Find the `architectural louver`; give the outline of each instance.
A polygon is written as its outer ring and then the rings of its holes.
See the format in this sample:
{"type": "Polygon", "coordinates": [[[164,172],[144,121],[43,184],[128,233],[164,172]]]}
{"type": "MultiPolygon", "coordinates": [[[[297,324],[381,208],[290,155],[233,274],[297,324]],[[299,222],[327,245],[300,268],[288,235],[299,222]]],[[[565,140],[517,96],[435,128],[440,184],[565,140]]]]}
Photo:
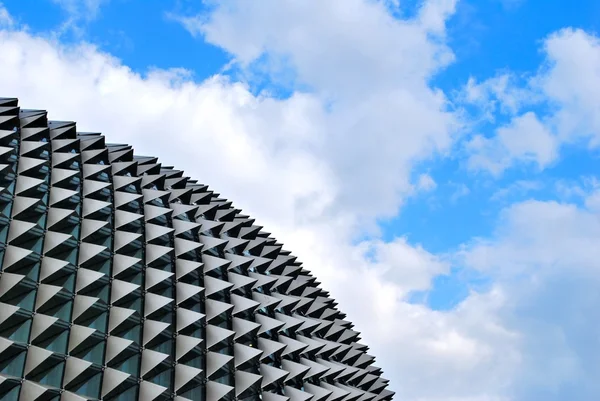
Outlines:
{"type": "Polygon", "coordinates": [[[372,366],[374,360],[335,303],[293,256],[250,218],[208,188],[171,167],[162,166],[155,157],[136,156],[131,146],[107,144],[103,135],[77,132],[75,123],[48,121],[46,111],[19,109],[17,99],[0,99],[0,399],[25,401],[142,400],[388,401],[393,397],[379,369],[372,366]]]}

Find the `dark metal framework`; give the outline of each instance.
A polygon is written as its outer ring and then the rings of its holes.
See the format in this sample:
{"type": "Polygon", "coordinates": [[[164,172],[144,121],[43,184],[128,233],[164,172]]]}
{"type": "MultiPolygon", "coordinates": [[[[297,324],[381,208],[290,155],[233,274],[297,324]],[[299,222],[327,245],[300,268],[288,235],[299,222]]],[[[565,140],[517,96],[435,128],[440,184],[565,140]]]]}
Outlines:
{"type": "Polygon", "coordinates": [[[390,401],[393,395],[364,345],[358,343],[359,335],[316,280],[281,244],[229,201],[171,167],[162,166],[155,157],[135,156],[132,146],[107,144],[102,134],[77,132],[75,122],[48,121],[45,110],[20,110],[17,99],[5,98],[0,100],[0,392],[1,400],[45,401],[122,400],[390,401]]]}

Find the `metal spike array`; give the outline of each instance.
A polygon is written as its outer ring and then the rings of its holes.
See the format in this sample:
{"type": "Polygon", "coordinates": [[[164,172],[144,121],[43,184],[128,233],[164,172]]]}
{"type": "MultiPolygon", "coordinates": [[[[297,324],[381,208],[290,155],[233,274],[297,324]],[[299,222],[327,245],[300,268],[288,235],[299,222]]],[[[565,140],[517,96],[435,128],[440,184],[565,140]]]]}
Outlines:
{"type": "Polygon", "coordinates": [[[106,144],[104,136],[94,133],[78,133],[73,122],[48,121],[45,110],[20,110],[17,99],[2,98],[0,108],[0,399],[26,401],[141,400],[388,401],[393,397],[366,346],[359,343],[359,335],[316,280],[283,246],[225,199],[172,167],[162,166],[155,157],[135,156],[132,146],[106,144]]]}

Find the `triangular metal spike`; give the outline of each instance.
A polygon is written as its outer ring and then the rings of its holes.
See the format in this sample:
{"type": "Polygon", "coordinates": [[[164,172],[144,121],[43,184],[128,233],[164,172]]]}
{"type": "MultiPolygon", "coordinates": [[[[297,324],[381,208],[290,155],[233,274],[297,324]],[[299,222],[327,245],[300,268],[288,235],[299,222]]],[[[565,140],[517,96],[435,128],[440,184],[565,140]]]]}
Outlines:
{"type": "Polygon", "coordinates": [[[287,346],[282,354],[284,356],[299,353],[308,347],[308,345],[302,342],[288,337],[283,335],[278,335],[278,341],[287,346]]]}
{"type": "Polygon", "coordinates": [[[96,164],[84,164],[82,167],[83,176],[86,181],[90,177],[104,172],[110,174],[111,167],[110,165],[96,164]]]}
{"type": "MultiPolygon", "coordinates": [[[[218,270],[227,268],[231,263],[229,260],[224,259],[205,254],[203,254],[202,258],[204,265],[204,273],[207,273],[213,270],[218,270]]],[[[226,254],[227,257],[230,254],[226,254]]]]}
{"type": "Polygon", "coordinates": [[[40,399],[43,399],[46,394],[48,387],[39,384],[28,380],[23,380],[21,387],[20,396],[19,401],[36,401],[40,399]]]}
{"type": "Polygon", "coordinates": [[[286,345],[279,342],[259,337],[258,340],[258,348],[263,351],[263,354],[261,360],[264,360],[269,357],[273,355],[279,356],[286,347],[286,345]]]}
{"type": "Polygon", "coordinates": [[[335,380],[339,375],[341,373],[345,370],[344,366],[337,365],[327,360],[325,360],[321,358],[316,358],[316,362],[320,364],[329,368],[330,368],[330,370],[326,372],[323,376],[324,379],[330,378],[331,380],[335,380]]]}
{"type": "MultiPolygon", "coordinates": [[[[130,203],[130,202],[141,201],[143,195],[133,193],[123,192],[115,190],[114,195],[114,202],[116,210],[121,207],[130,203]]],[[[112,177],[115,178],[117,177],[112,177]]]]}
{"type": "Polygon", "coordinates": [[[78,219],[77,214],[76,216],[76,211],[68,209],[62,209],[54,207],[50,207],[48,210],[48,216],[46,229],[52,229],[55,225],[63,221],[72,216],[78,219]]]}
{"type": "Polygon", "coordinates": [[[13,315],[21,309],[17,306],[4,303],[0,303],[0,323],[2,323],[8,319],[13,315]]]}
{"type": "Polygon", "coordinates": [[[173,226],[175,234],[176,235],[182,234],[188,232],[196,232],[201,226],[199,223],[191,222],[179,219],[173,219],[173,226]]]}
{"type": "Polygon", "coordinates": [[[254,312],[260,305],[260,303],[248,298],[240,296],[236,294],[231,294],[230,298],[231,302],[234,306],[233,313],[235,315],[246,312],[254,312]]]}
{"type": "Polygon", "coordinates": [[[112,273],[113,277],[114,277],[141,262],[141,259],[125,255],[115,254],[113,257],[113,264],[112,273]]]}
{"type": "Polygon", "coordinates": [[[222,314],[230,312],[234,307],[233,305],[223,302],[210,299],[205,299],[205,307],[206,317],[208,322],[222,314]]]}
{"type": "Polygon", "coordinates": [[[106,182],[90,180],[89,179],[87,180],[83,180],[83,189],[82,194],[85,198],[103,189],[112,187],[110,182],[106,182]]]}
{"type": "Polygon", "coordinates": [[[176,322],[177,326],[176,329],[178,332],[195,323],[200,321],[205,318],[204,314],[179,307],[176,312],[176,322]]]}
{"type": "MultiPolygon", "coordinates": [[[[230,282],[222,280],[208,276],[204,276],[205,296],[209,296],[219,292],[224,291],[231,289],[235,285],[230,282]]],[[[231,275],[229,275],[229,280],[231,280],[231,275]]]]}
{"type": "Polygon", "coordinates": [[[289,374],[289,372],[264,364],[260,364],[260,370],[263,377],[262,386],[260,386],[264,389],[270,385],[274,383],[285,379],[289,374]]]}
{"type": "Polygon", "coordinates": [[[348,396],[344,399],[350,401],[355,401],[359,399],[364,393],[364,391],[348,386],[346,386],[340,383],[335,383],[334,385],[339,388],[349,393],[349,396],[348,396]]]}
{"type": "MultiPolygon", "coordinates": [[[[69,240],[73,238],[71,235],[57,232],[53,231],[47,231],[45,236],[43,250],[44,255],[49,252],[58,246],[69,240]]],[[[107,248],[102,247],[105,249],[107,248]]]]}
{"type": "Polygon", "coordinates": [[[235,365],[236,369],[246,363],[250,361],[257,360],[263,353],[262,349],[260,349],[237,343],[234,345],[234,349],[235,365]]]}
{"type": "Polygon", "coordinates": [[[203,244],[193,241],[188,240],[181,238],[176,237],[174,241],[175,249],[175,253],[177,257],[185,254],[189,252],[199,251],[203,249],[203,244]]]}
{"type": "Polygon", "coordinates": [[[138,240],[142,240],[143,236],[140,234],[122,231],[115,231],[114,235],[114,239],[113,248],[116,253],[123,248],[138,240]]]}
{"type": "Polygon", "coordinates": [[[208,381],[206,384],[206,401],[220,401],[228,395],[233,391],[234,391],[234,387],[219,383],[218,382],[208,381]]]}
{"type": "Polygon", "coordinates": [[[187,336],[179,334],[176,338],[176,359],[177,361],[184,356],[193,349],[197,347],[201,344],[203,340],[195,337],[187,336]]]}
{"type": "Polygon", "coordinates": [[[107,276],[103,273],[92,270],[83,268],[79,268],[77,272],[75,291],[77,293],[81,291],[93,283],[102,278],[107,276]]]}
{"type": "Polygon", "coordinates": [[[168,388],[153,383],[148,381],[141,381],[139,389],[139,395],[137,399],[147,401],[152,401],[158,398],[163,393],[168,390],[168,388]]]}
{"type": "Polygon", "coordinates": [[[116,279],[113,279],[111,289],[111,303],[115,303],[122,298],[135,291],[141,287],[139,285],[116,279]]]}
{"type": "Polygon", "coordinates": [[[31,157],[27,157],[21,156],[19,159],[19,164],[18,173],[21,174],[40,166],[47,162],[43,159],[38,159],[31,157]]]}
{"type": "Polygon", "coordinates": [[[288,397],[284,396],[270,392],[267,391],[263,391],[261,395],[263,401],[288,401],[291,399],[288,397]]]}
{"type": "Polygon", "coordinates": [[[199,262],[190,261],[182,259],[176,259],[176,278],[179,279],[194,271],[202,271],[200,270],[203,266],[203,264],[199,262]]]}
{"type": "Polygon", "coordinates": [[[133,222],[142,220],[144,215],[140,214],[121,210],[116,209],[114,218],[115,224],[115,229],[118,229],[124,226],[133,222]]]}
{"type": "MultiPolygon", "coordinates": [[[[170,203],[170,207],[173,209],[173,213],[172,217],[177,217],[186,214],[193,215],[191,216],[195,215],[196,211],[197,211],[198,207],[197,205],[187,205],[179,203],[170,203]]],[[[175,221],[179,222],[183,221],[179,219],[174,219],[174,223],[175,225],[175,221]]],[[[190,223],[188,224],[192,224],[196,225],[196,223],[190,223]]]]}
{"type": "Polygon", "coordinates": [[[45,180],[41,179],[34,178],[26,176],[19,176],[19,179],[17,181],[15,191],[15,195],[19,195],[29,190],[40,186],[45,184],[45,180]]]}
{"type": "Polygon", "coordinates": [[[177,364],[175,367],[175,385],[174,387],[175,391],[178,391],[187,384],[201,375],[202,369],[192,367],[182,364],[177,364]]]}
{"type": "Polygon", "coordinates": [[[289,376],[286,378],[286,382],[288,382],[296,379],[300,381],[311,368],[303,364],[297,363],[291,360],[283,359],[281,362],[283,369],[289,372],[289,376]]]}
{"type": "Polygon", "coordinates": [[[26,277],[26,276],[12,273],[4,272],[1,277],[0,284],[0,297],[4,296],[6,293],[14,287],[21,281],[26,277]]]}
{"type": "Polygon", "coordinates": [[[157,336],[164,331],[168,329],[171,325],[170,323],[158,321],[147,319],[145,319],[143,325],[143,345],[146,345],[157,336]]]}
{"type": "Polygon", "coordinates": [[[69,344],[68,351],[71,352],[84,341],[93,334],[96,330],[92,328],[87,327],[74,324],[71,327],[69,338],[69,344]]]}
{"type": "Polygon", "coordinates": [[[133,341],[125,339],[120,337],[114,336],[108,336],[106,345],[105,358],[106,363],[110,362],[114,358],[118,355],[133,343],[133,341]]]}
{"type": "Polygon", "coordinates": [[[92,364],[91,362],[71,356],[67,358],[65,365],[65,373],[63,377],[63,382],[65,386],[72,382],[78,376],[87,370],[92,364]]]}
{"type": "Polygon", "coordinates": [[[59,292],[63,289],[61,288],[63,287],[46,284],[39,284],[36,301],[36,310],[38,310],[47,302],[51,299],[59,292]]]}
{"type": "Polygon", "coordinates": [[[181,282],[176,282],[177,305],[179,305],[188,299],[196,295],[203,293],[204,289],[205,288],[194,285],[181,282]]]}
{"type": "Polygon", "coordinates": [[[211,249],[222,247],[226,245],[227,244],[227,240],[220,239],[212,237],[201,235],[199,237],[201,245],[202,243],[203,245],[203,251],[207,251],[211,249]]]}
{"type": "Polygon", "coordinates": [[[162,257],[169,254],[169,253],[173,252],[173,248],[171,247],[157,245],[151,244],[146,244],[146,263],[149,264],[162,257]]]}
{"type": "Polygon", "coordinates": [[[232,361],[235,357],[215,352],[210,351],[206,353],[206,373],[208,380],[220,369],[224,367],[232,361]]]}
{"type": "Polygon", "coordinates": [[[332,394],[332,390],[323,389],[325,388],[306,382],[302,385],[304,385],[305,391],[309,393],[314,395],[314,397],[313,401],[321,401],[325,400],[332,394]]]}
{"type": "Polygon", "coordinates": [[[256,292],[253,292],[252,295],[253,299],[261,304],[261,308],[270,308],[275,309],[281,302],[281,300],[277,298],[264,294],[256,292]]]}
{"type": "Polygon", "coordinates": [[[7,239],[7,242],[10,243],[22,235],[27,233],[34,228],[39,226],[36,224],[23,221],[13,220],[10,225],[10,228],[7,239]]]}
{"type": "MultiPolygon", "coordinates": [[[[41,200],[36,198],[20,196],[15,196],[14,198],[12,212],[12,217],[15,218],[21,213],[25,211],[33,209],[36,205],[41,203],[41,200]]],[[[52,200],[52,195],[50,197],[52,200]]]]}
{"type": "Polygon", "coordinates": [[[105,208],[111,208],[113,203],[98,200],[89,198],[84,198],[83,201],[82,213],[83,217],[86,217],[101,210],[105,208]]]}
{"type": "Polygon", "coordinates": [[[102,388],[101,395],[103,398],[116,388],[131,376],[131,375],[125,372],[108,367],[106,367],[103,372],[102,383],[102,388]]]}
{"type": "Polygon", "coordinates": [[[262,379],[262,376],[255,374],[243,371],[237,370],[235,373],[235,385],[236,397],[240,396],[248,389],[254,385],[259,384],[259,386],[262,379]]]}
{"type": "Polygon", "coordinates": [[[48,358],[53,354],[53,352],[33,345],[28,347],[27,358],[25,364],[24,374],[27,375],[36,368],[48,358]]]}
{"type": "Polygon", "coordinates": [[[146,242],[149,242],[164,235],[168,235],[174,232],[174,229],[172,228],[150,223],[146,223],[145,226],[146,242]]]}
{"type": "Polygon", "coordinates": [[[144,312],[144,316],[146,317],[163,307],[175,301],[171,298],[148,292],[145,295],[144,312]]]}
{"type": "Polygon", "coordinates": [[[98,245],[85,242],[80,243],[79,252],[78,264],[81,265],[90,260],[99,254],[107,250],[105,246],[98,245]]]}
{"type": "Polygon", "coordinates": [[[228,279],[230,283],[233,283],[233,287],[230,289],[233,291],[237,289],[251,288],[257,280],[257,279],[231,272],[228,272],[228,279]]]}
{"type": "Polygon", "coordinates": [[[117,328],[117,327],[131,316],[137,312],[132,309],[125,308],[113,306],[110,310],[109,321],[109,327],[108,331],[110,333],[117,328]]]}
{"type": "Polygon", "coordinates": [[[233,317],[232,322],[232,327],[235,333],[234,340],[236,340],[248,334],[253,334],[257,332],[261,327],[260,323],[250,321],[237,317],[233,317]]]}
{"type": "Polygon", "coordinates": [[[26,249],[11,245],[8,245],[5,252],[4,259],[2,266],[3,270],[5,271],[10,267],[22,260],[26,258],[33,253],[31,250],[26,249]]]}
{"type": "Polygon", "coordinates": [[[90,236],[97,233],[101,229],[108,226],[110,222],[95,220],[87,219],[83,219],[81,223],[81,234],[80,238],[81,240],[85,239],[90,236]]]}
{"type": "Polygon", "coordinates": [[[308,346],[303,352],[303,354],[308,354],[306,355],[315,354],[325,346],[325,344],[316,340],[301,335],[297,335],[296,340],[300,341],[308,345],[308,346]]]}
{"type": "Polygon", "coordinates": [[[141,183],[141,177],[118,176],[113,176],[113,183],[115,191],[121,190],[122,189],[130,185],[135,185],[141,183]]]}
{"type": "Polygon", "coordinates": [[[335,401],[340,401],[349,395],[350,393],[340,388],[326,382],[321,382],[320,385],[324,388],[328,390],[332,391],[332,393],[328,399],[328,400],[335,401]]]}
{"type": "Polygon", "coordinates": [[[275,314],[275,318],[285,323],[283,330],[287,330],[291,332],[295,332],[297,328],[298,328],[304,324],[304,320],[295,318],[281,313],[276,312],[275,314]]]}
{"type": "Polygon", "coordinates": [[[286,323],[280,321],[261,314],[256,314],[255,317],[257,323],[261,324],[261,328],[259,330],[259,334],[261,334],[270,331],[277,331],[281,329],[286,323]]]}
{"type": "Polygon", "coordinates": [[[316,362],[314,362],[306,358],[300,358],[300,362],[305,365],[310,367],[310,370],[307,375],[306,378],[319,378],[326,372],[331,369],[328,367],[320,364],[316,362]]]}
{"type": "Polygon", "coordinates": [[[39,313],[36,313],[33,318],[30,336],[30,340],[34,340],[41,334],[46,330],[52,326],[58,319],[58,318],[39,313]]]}
{"type": "Polygon", "coordinates": [[[144,214],[146,221],[149,221],[155,218],[165,215],[171,215],[173,211],[172,209],[155,206],[146,204],[145,206],[144,204],[144,214]]]}
{"type": "Polygon", "coordinates": [[[68,261],[61,260],[45,256],[42,261],[40,272],[40,277],[39,279],[41,283],[47,278],[51,276],[55,273],[63,269],[69,265],[68,261]]]}
{"type": "Polygon", "coordinates": [[[236,333],[233,331],[209,324],[206,324],[206,338],[207,348],[211,348],[215,345],[222,341],[232,338],[236,333]]]}
{"type": "Polygon", "coordinates": [[[277,278],[257,273],[249,272],[249,276],[253,278],[257,279],[257,281],[254,286],[253,288],[255,288],[262,287],[267,289],[271,288],[273,284],[277,281],[277,278]]]}
{"type": "Polygon", "coordinates": [[[142,358],[140,374],[141,376],[145,376],[147,373],[158,365],[163,361],[169,357],[170,355],[148,349],[144,349],[142,352],[142,358]]]}
{"type": "Polygon", "coordinates": [[[147,290],[164,281],[165,280],[170,279],[174,273],[158,269],[148,267],[145,271],[145,289],[147,290]]]}

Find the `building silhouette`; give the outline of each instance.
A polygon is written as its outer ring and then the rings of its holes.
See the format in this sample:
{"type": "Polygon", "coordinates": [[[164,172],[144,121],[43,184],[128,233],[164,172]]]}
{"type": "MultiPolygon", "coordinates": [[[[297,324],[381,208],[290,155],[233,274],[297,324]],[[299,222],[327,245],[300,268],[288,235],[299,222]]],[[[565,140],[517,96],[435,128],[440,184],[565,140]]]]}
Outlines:
{"type": "Polygon", "coordinates": [[[138,400],[389,401],[393,395],[358,336],[319,282],[262,227],[218,194],[174,168],[161,165],[156,157],[137,156],[131,146],[107,144],[101,134],[78,133],[74,122],[48,121],[45,110],[20,110],[17,99],[2,98],[0,108],[0,399],[29,401],[138,400]]]}

